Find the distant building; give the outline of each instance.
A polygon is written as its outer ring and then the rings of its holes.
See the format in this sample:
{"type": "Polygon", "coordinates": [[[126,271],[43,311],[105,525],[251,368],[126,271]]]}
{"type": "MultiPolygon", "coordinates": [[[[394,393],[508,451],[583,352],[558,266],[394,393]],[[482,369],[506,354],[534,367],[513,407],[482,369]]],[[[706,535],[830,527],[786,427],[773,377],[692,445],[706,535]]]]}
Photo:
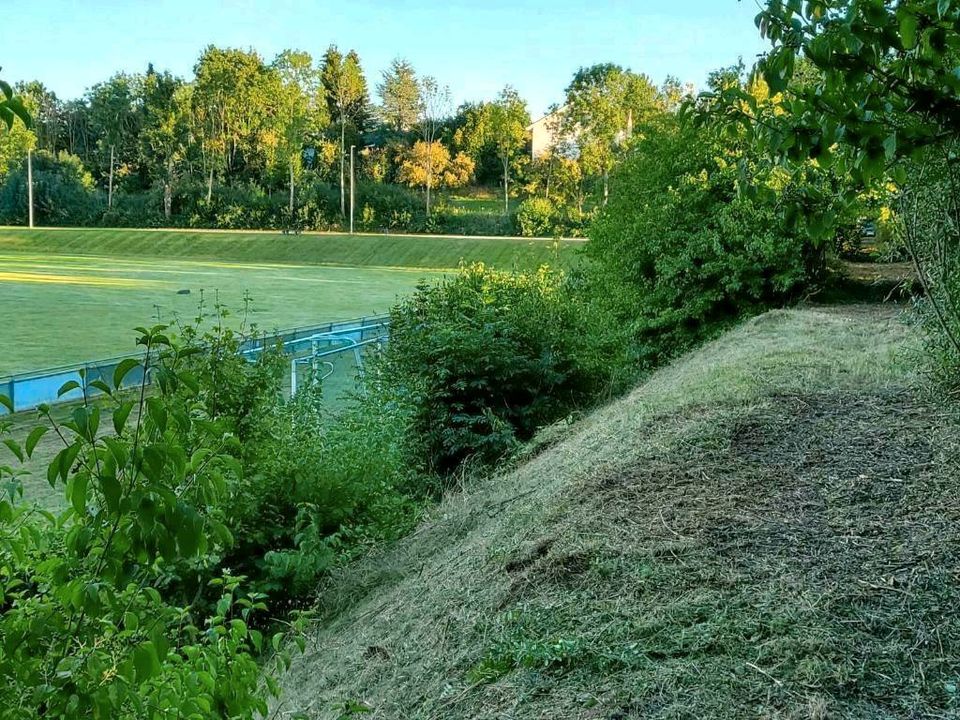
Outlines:
{"type": "Polygon", "coordinates": [[[549,153],[561,140],[560,124],[565,107],[557,110],[542,117],[526,128],[531,137],[531,155],[534,160],[541,158],[549,153]]]}

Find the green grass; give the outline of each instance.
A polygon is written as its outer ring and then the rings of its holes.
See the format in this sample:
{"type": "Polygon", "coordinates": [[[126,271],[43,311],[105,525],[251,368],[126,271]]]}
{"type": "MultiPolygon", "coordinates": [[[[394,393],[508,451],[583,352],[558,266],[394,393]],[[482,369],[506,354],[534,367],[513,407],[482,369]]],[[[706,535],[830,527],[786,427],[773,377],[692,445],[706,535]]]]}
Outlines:
{"type": "Polygon", "coordinates": [[[335,719],[346,701],[365,705],[373,717],[445,720],[468,718],[776,718],[791,719],[960,717],[960,616],[948,609],[960,606],[960,521],[957,425],[943,403],[915,392],[915,334],[888,309],[852,307],[768,312],[656,373],[628,396],[576,423],[551,429],[553,445],[503,475],[464,481],[412,535],[389,550],[338,572],[322,591],[323,622],[286,679],[283,712],[335,719]]]}
{"type": "Polygon", "coordinates": [[[49,229],[0,228],[0,253],[20,252],[38,254],[77,254],[142,258],[148,257],[239,262],[338,265],[354,267],[387,267],[445,269],[457,267],[460,262],[480,261],[503,268],[534,267],[544,263],[566,265],[572,262],[580,243],[573,241],[559,242],[518,238],[479,238],[423,236],[307,234],[296,236],[283,235],[278,232],[236,232],[184,230],[49,229]]]}
{"type": "Polygon", "coordinates": [[[237,321],[245,308],[244,296],[252,297],[246,319],[264,330],[295,327],[382,313],[422,278],[437,277],[437,272],[405,268],[343,267],[148,259],[44,254],[0,253],[0,312],[8,338],[15,338],[0,356],[0,375],[86,361],[135,351],[135,327],[160,322],[190,321],[197,313],[201,295],[209,312],[216,298],[233,312],[237,321]]]}
{"type": "Polygon", "coordinates": [[[244,296],[252,297],[247,318],[265,331],[383,313],[422,279],[436,278],[465,261],[481,261],[502,267],[529,267],[544,263],[572,263],[576,245],[509,239],[473,239],[399,236],[285,235],[274,233],[0,228],[0,315],[6,335],[13,340],[0,355],[0,376],[102,358],[135,350],[133,327],[195,317],[202,292],[208,311],[216,297],[236,314],[244,310],[244,296]]]}

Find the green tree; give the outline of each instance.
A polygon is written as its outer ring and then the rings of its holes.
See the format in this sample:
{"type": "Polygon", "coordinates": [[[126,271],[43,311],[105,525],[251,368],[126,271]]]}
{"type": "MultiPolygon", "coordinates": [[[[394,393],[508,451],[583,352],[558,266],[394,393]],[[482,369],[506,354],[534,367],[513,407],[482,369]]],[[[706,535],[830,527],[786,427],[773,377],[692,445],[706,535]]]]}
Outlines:
{"type": "Polygon", "coordinates": [[[261,132],[272,116],[272,98],[270,92],[271,73],[257,53],[235,49],[222,49],[210,45],[202,54],[195,68],[195,79],[192,103],[194,129],[201,138],[201,148],[208,175],[208,201],[212,192],[214,176],[218,169],[227,179],[245,174],[256,177],[257,169],[262,170],[264,157],[261,132]]]}
{"type": "MultiPolygon", "coordinates": [[[[33,193],[35,222],[42,226],[82,226],[91,224],[100,216],[101,208],[95,193],[95,182],[78,157],[69,154],[64,151],[56,154],[43,150],[34,153],[32,165],[33,193]]],[[[28,216],[28,177],[25,164],[21,163],[8,173],[0,186],[0,222],[7,224],[24,224],[28,216]]]]}
{"type": "MultiPolygon", "coordinates": [[[[890,1],[816,0],[805,3],[766,0],[756,22],[773,47],[756,67],[774,95],[782,95],[783,113],[765,113],[748,95],[732,90],[720,96],[721,106],[790,170],[811,162],[850,178],[843,194],[849,202],[856,202],[860,193],[895,180],[905,243],[915,263],[930,308],[955,368],[960,368],[960,231],[956,230],[960,216],[960,175],[956,160],[960,146],[960,76],[956,71],[960,54],[960,4],[954,0],[910,0],[890,1]],[[798,73],[810,67],[798,83],[798,73]]],[[[819,198],[810,193],[802,207],[814,205],[819,198]]]]}
{"type": "Polygon", "coordinates": [[[23,101],[30,113],[32,120],[31,128],[37,137],[37,148],[56,152],[64,147],[63,143],[65,130],[65,122],[63,105],[54,93],[38,81],[17,84],[16,91],[23,101]]]}
{"type": "Polygon", "coordinates": [[[140,150],[141,162],[151,182],[160,184],[163,189],[163,216],[169,221],[172,214],[172,198],[179,165],[186,157],[190,144],[190,130],[189,115],[193,88],[168,72],[156,73],[151,66],[144,78],[142,91],[143,99],[143,125],[140,135],[140,150]]]}
{"type": "Polygon", "coordinates": [[[273,67],[278,72],[279,87],[276,93],[277,119],[274,141],[273,164],[276,168],[284,167],[289,174],[289,203],[288,208],[291,218],[294,214],[296,181],[303,175],[303,152],[307,141],[319,141],[322,133],[329,123],[329,117],[325,94],[322,89],[320,70],[315,66],[309,53],[299,51],[285,50],[274,60],[273,67]]]}
{"type": "Polygon", "coordinates": [[[358,56],[354,51],[350,51],[346,56],[342,55],[335,45],[331,45],[325,53],[321,75],[331,115],[336,118],[339,129],[340,171],[339,178],[341,215],[346,215],[346,191],[345,175],[347,126],[351,122],[356,128],[360,125],[369,104],[369,99],[367,87],[358,56]]]}
{"type": "Polygon", "coordinates": [[[414,128],[419,118],[420,88],[414,69],[410,63],[401,58],[395,58],[389,68],[383,71],[381,82],[376,87],[381,100],[379,111],[381,119],[385,124],[397,133],[408,133],[414,128]]]}
{"type": "Polygon", "coordinates": [[[501,165],[504,195],[504,214],[509,214],[509,193],[511,181],[511,170],[515,169],[521,158],[525,158],[523,151],[527,141],[527,128],[530,124],[530,117],[525,103],[514,88],[508,86],[501,91],[496,100],[490,107],[489,129],[492,143],[501,165]]]}
{"type": "Polygon", "coordinates": [[[90,109],[90,122],[97,141],[97,152],[101,178],[107,178],[108,205],[112,205],[115,175],[117,169],[125,176],[138,172],[139,148],[139,134],[142,124],[141,98],[142,94],[142,77],[118,72],[106,81],[95,85],[88,91],[88,101],[90,109]]]}
{"type": "Polygon", "coordinates": [[[609,196],[609,177],[613,168],[632,138],[634,127],[647,121],[659,108],[657,90],[646,76],[637,74],[613,64],[601,64],[579,70],[566,90],[566,104],[562,113],[564,134],[575,136],[584,168],[587,173],[602,178],[603,205],[607,203],[609,196]]]}

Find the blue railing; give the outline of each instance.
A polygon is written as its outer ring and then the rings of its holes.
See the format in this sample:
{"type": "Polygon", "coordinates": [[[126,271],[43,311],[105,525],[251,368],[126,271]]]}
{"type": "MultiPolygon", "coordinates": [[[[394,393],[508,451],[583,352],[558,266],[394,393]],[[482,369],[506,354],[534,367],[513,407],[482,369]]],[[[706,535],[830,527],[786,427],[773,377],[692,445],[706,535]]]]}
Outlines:
{"type": "MultiPolygon", "coordinates": [[[[311,363],[315,366],[324,358],[342,353],[355,353],[357,365],[361,364],[360,348],[385,340],[389,330],[389,316],[381,315],[296,328],[246,341],[241,347],[241,354],[251,358],[266,348],[281,345],[291,358],[291,392],[296,392],[298,364],[311,363]]],[[[81,400],[85,393],[93,395],[99,392],[89,384],[99,378],[111,385],[115,368],[127,358],[142,358],[138,353],[14,375],[0,379],[0,395],[6,395],[12,402],[15,411],[32,410],[43,404],[55,404],[81,400]],[[58,391],[71,380],[79,385],[59,398],[58,391]]],[[[142,368],[137,368],[126,374],[122,387],[135,387],[142,383],[142,368]]],[[[6,409],[0,406],[0,414],[7,413],[6,409]]]]}

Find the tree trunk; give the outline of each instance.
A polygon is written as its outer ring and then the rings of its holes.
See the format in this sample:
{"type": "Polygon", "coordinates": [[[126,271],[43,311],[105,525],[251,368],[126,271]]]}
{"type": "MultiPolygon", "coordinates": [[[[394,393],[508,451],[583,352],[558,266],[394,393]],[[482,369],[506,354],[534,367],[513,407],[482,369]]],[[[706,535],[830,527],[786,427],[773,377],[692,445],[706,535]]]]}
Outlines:
{"type": "Polygon", "coordinates": [[[504,172],[504,216],[509,215],[509,165],[507,160],[504,160],[503,164],[504,172]]]}
{"type": "Polygon", "coordinates": [[[163,201],[164,205],[164,215],[166,220],[169,221],[172,214],[172,185],[173,165],[172,160],[168,160],[167,169],[167,174],[164,186],[164,197],[163,201]]]}
{"type": "Polygon", "coordinates": [[[426,212],[428,218],[431,213],[431,172],[429,169],[427,174],[426,193],[426,212]]]}
{"type": "Polygon", "coordinates": [[[291,221],[293,220],[294,212],[294,191],[295,193],[294,184],[294,168],[292,158],[290,164],[290,181],[289,204],[289,210],[291,221]]]}
{"type": "Polygon", "coordinates": [[[603,204],[604,208],[607,205],[609,197],[609,172],[605,171],[603,175],[603,204]]]}
{"type": "Polygon", "coordinates": [[[341,113],[341,132],[340,155],[340,187],[341,213],[342,217],[346,215],[345,184],[345,122],[341,113]]]}
{"type": "Polygon", "coordinates": [[[212,191],[214,175],[214,171],[212,165],[209,172],[208,185],[206,199],[207,204],[209,205],[212,199],[212,191]]]}

